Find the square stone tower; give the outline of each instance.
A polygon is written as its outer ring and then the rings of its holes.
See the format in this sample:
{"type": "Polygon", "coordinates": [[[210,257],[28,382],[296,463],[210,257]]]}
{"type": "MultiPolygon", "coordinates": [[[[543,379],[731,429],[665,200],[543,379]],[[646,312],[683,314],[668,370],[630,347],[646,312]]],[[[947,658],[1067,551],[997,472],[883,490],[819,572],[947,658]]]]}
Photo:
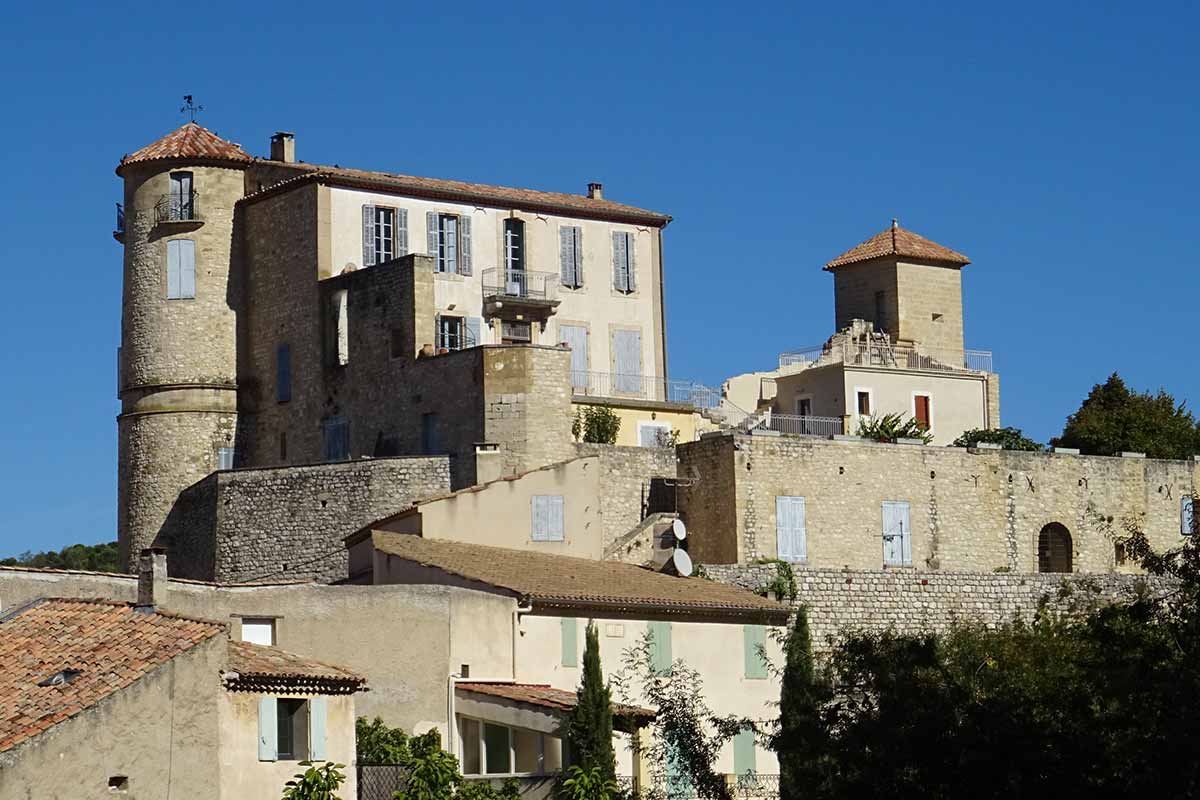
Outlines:
{"type": "Polygon", "coordinates": [[[891,227],[837,257],[824,267],[834,275],[836,330],[843,330],[855,319],[872,320],[876,329],[888,333],[893,342],[919,346],[930,351],[961,352],[964,347],[961,270],[970,261],[966,256],[902,228],[893,220],[891,227]]]}

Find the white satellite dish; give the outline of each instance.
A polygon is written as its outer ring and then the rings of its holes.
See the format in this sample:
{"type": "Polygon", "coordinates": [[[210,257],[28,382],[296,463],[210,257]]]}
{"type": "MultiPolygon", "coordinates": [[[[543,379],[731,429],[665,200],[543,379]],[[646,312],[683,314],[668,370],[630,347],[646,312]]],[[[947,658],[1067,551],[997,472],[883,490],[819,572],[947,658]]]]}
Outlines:
{"type": "Polygon", "coordinates": [[[687,531],[685,523],[680,519],[676,518],[672,524],[672,529],[676,540],[683,541],[687,536],[687,531]]]}
{"type": "Polygon", "coordinates": [[[682,577],[688,577],[692,575],[693,569],[692,560],[686,551],[677,548],[672,555],[672,563],[678,575],[682,577]]]}

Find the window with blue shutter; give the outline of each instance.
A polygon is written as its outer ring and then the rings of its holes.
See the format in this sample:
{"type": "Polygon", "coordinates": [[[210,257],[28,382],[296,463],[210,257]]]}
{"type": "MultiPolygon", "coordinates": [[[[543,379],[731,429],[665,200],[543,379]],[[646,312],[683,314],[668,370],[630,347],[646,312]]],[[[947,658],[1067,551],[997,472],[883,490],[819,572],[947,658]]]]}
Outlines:
{"type": "Polygon", "coordinates": [[[1181,534],[1185,536],[1193,535],[1194,531],[1194,497],[1186,496],[1181,499],[1181,534]]]}
{"type": "Polygon", "coordinates": [[[195,297],[195,242],[187,239],[176,239],[167,241],[167,299],[189,299],[195,297]]]}
{"type": "Polygon", "coordinates": [[[217,453],[217,470],[229,470],[234,468],[234,459],[235,451],[233,447],[219,447],[217,453]]]}
{"type": "Polygon", "coordinates": [[[766,630],[764,626],[758,625],[743,625],[743,634],[744,677],[748,679],[764,679],[768,678],[767,665],[764,656],[764,650],[766,642],[766,630]]]}
{"type": "Polygon", "coordinates": [[[612,337],[613,382],[616,391],[624,395],[643,396],[645,389],[642,373],[642,348],[640,331],[632,330],[613,330],[612,337]]]}
{"type": "Polygon", "coordinates": [[[622,293],[633,293],[636,289],[635,237],[633,233],[614,231],[612,235],[613,239],[613,288],[622,293]]]}
{"type": "Polygon", "coordinates": [[[348,460],[350,454],[348,427],[348,421],[341,417],[332,417],[322,421],[323,448],[324,460],[328,462],[348,460]]]}
{"type": "Polygon", "coordinates": [[[670,672],[673,664],[671,629],[671,622],[649,622],[648,627],[650,634],[650,651],[651,667],[656,674],[663,675],[670,672]]]}
{"type": "Polygon", "coordinates": [[[277,347],[276,381],[277,395],[277,402],[288,402],[291,398],[291,367],[290,344],[284,343],[277,347]]]}
{"type": "Polygon", "coordinates": [[[571,380],[573,388],[586,390],[588,386],[588,328],[581,325],[571,325],[559,324],[558,329],[560,342],[565,344],[571,349],[571,380]]]}
{"type": "Polygon", "coordinates": [[[467,216],[459,216],[458,221],[458,271],[460,275],[469,276],[473,275],[471,232],[471,219],[467,216]]]}
{"type": "Polygon", "coordinates": [[[258,761],[278,761],[278,731],[277,700],[273,697],[260,697],[258,705],[258,761]]]}
{"type": "Polygon", "coordinates": [[[462,347],[474,347],[483,344],[482,339],[482,319],[477,317],[467,317],[465,320],[465,327],[466,333],[462,347]]]}
{"type": "Polygon", "coordinates": [[[327,701],[325,697],[318,696],[311,698],[308,702],[308,746],[307,759],[315,761],[327,759],[326,733],[327,721],[327,701]]]}
{"type": "Polygon", "coordinates": [[[886,501],[882,503],[884,564],[890,566],[904,566],[911,565],[911,536],[909,512],[909,503],[900,501],[886,501]]]}
{"type": "Polygon", "coordinates": [[[564,617],[560,619],[561,635],[561,664],[565,667],[578,667],[578,619],[571,617],[564,617]]]}
{"type": "Polygon", "coordinates": [[[583,287],[583,278],[582,263],[583,259],[582,244],[582,229],[578,226],[560,226],[560,271],[562,284],[569,288],[577,289],[583,287]]]}
{"type": "Polygon", "coordinates": [[[806,534],[806,513],[805,498],[796,496],[776,496],[776,523],[777,559],[790,562],[805,562],[807,557],[806,534]]]}
{"type": "Polygon", "coordinates": [[[563,496],[535,495],[531,499],[532,529],[532,541],[564,541],[564,500],[563,496]]]}

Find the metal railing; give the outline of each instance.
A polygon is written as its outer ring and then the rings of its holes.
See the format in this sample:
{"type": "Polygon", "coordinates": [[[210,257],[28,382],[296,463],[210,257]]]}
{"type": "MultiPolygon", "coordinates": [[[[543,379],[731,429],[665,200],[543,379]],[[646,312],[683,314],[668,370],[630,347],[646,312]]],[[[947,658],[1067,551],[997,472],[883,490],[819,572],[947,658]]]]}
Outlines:
{"type": "Polygon", "coordinates": [[[478,343],[470,331],[464,329],[461,333],[439,332],[436,337],[437,344],[436,345],[439,350],[459,350],[477,346],[478,343]]]}
{"type": "Polygon", "coordinates": [[[619,374],[572,370],[571,377],[573,394],[578,397],[623,398],[685,404],[702,409],[715,409],[721,406],[721,396],[719,390],[694,382],[678,380],[669,380],[661,377],[630,374],[619,374]]]}
{"type": "Polygon", "coordinates": [[[829,437],[835,435],[841,435],[844,431],[843,419],[839,417],[806,416],[764,413],[757,424],[751,425],[751,429],[764,429],[790,435],[796,435],[829,437]]]}
{"type": "Polygon", "coordinates": [[[188,193],[169,193],[161,196],[155,206],[156,223],[201,221],[198,199],[198,192],[193,191],[188,193]]]}
{"type": "Polygon", "coordinates": [[[559,277],[557,273],[541,272],[526,270],[492,268],[481,272],[484,297],[503,297],[542,300],[556,300],[559,277]]]}
{"type": "Polygon", "coordinates": [[[779,365],[781,369],[797,366],[809,366],[822,359],[830,363],[892,367],[910,369],[983,372],[993,372],[993,359],[991,351],[872,343],[836,343],[827,347],[811,347],[780,354],[779,365]]]}
{"type": "Polygon", "coordinates": [[[116,225],[113,231],[118,234],[125,234],[125,211],[122,203],[116,203],[116,225]]]}

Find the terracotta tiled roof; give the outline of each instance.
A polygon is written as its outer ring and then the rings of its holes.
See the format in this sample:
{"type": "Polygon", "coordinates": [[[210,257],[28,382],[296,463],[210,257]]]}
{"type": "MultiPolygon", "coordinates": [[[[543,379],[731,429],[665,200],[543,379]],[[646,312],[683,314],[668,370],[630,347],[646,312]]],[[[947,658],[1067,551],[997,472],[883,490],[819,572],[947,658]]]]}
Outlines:
{"type": "Polygon", "coordinates": [[[280,649],[246,642],[230,641],[228,669],[234,674],[226,673],[225,683],[230,689],[258,690],[275,686],[307,687],[320,689],[324,691],[339,690],[351,692],[361,689],[366,682],[365,678],[345,668],[302,657],[280,649]]]}
{"type": "Polygon", "coordinates": [[[376,550],[454,575],[507,590],[542,606],[655,612],[660,614],[753,617],[772,622],[786,622],[789,608],[740,588],[701,578],[683,578],[658,573],[634,565],[535,552],[429,539],[409,534],[374,532],[371,541],[376,550]]]}
{"type": "Polygon", "coordinates": [[[0,622],[0,752],[6,751],[102,701],[106,697],[130,685],[173,658],[226,631],[222,624],[161,613],[142,613],[129,604],[102,601],[54,599],[34,603],[0,622]],[[57,675],[64,679],[59,685],[39,686],[57,675]],[[60,675],[64,670],[79,671],[60,675]]]}
{"type": "MultiPolygon", "coordinates": [[[[577,692],[554,688],[550,685],[461,681],[454,684],[457,690],[504,699],[514,702],[532,705],[560,712],[566,712],[574,709],[577,703],[577,692]]],[[[612,703],[613,714],[620,717],[651,720],[657,715],[652,709],[616,703],[612,703]]]]}
{"type": "Polygon", "coordinates": [[[871,259],[890,256],[898,256],[965,266],[970,262],[968,257],[900,227],[894,220],[892,226],[839,256],[825,266],[825,270],[832,270],[838,267],[871,259]]]}
{"type": "Polygon", "coordinates": [[[200,162],[223,162],[248,163],[253,160],[239,145],[225,140],[203,127],[193,122],[189,122],[159,139],[134,152],[123,157],[117,169],[118,173],[127,165],[141,162],[170,159],[183,159],[200,162]]]}
{"type": "Polygon", "coordinates": [[[360,189],[456,202],[477,203],[528,211],[544,211],[572,216],[620,221],[663,227],[671,221],[671,216],[604,199],[595,199],[579,195],[412,176],[331,166],[298,164],[293,166],[304,173],[296,177],[271,186],[240,201],[249,202],[287,190],[299,184],[315,182],[360,189]]]}

